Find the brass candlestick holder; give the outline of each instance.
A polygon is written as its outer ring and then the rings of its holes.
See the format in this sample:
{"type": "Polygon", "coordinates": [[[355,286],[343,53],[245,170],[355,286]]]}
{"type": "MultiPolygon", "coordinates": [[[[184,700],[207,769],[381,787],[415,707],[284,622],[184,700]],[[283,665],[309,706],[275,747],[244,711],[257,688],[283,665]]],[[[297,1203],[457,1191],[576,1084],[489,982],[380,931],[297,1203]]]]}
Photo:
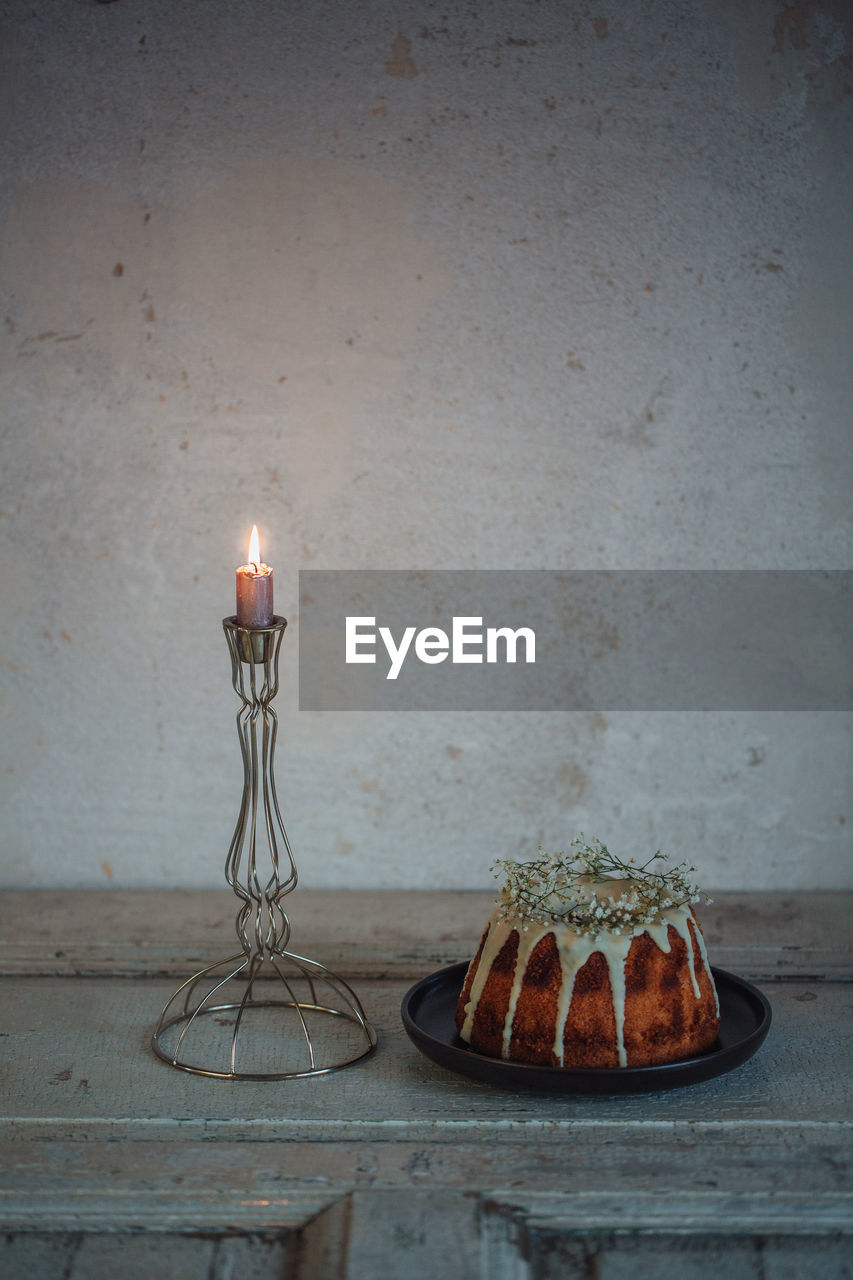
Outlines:
{"type": "Polygon", "coordinates": [[[226,880],[241,903],[235,923],[241,951],[201,970],[186,981],[167,1002],[152,1037],[152,1050],[164,1061],[179,1070],[221,1079],[272,1080],[323,1074],[360,1060],[375,1050],[377,1038],[352,987],[322,964],[288,950],[291,928],[281,900],[297,886],[297,870],[278,807],[273,765],[278,720],[271,704],[278,690],[278,658],[287,620],[276,616],[269,627],[246,628],[232,616],[222,621],[231,656],[234,689],[243,703],[236,717],[244,770],[243,800],[225,866],[226,880]]]}

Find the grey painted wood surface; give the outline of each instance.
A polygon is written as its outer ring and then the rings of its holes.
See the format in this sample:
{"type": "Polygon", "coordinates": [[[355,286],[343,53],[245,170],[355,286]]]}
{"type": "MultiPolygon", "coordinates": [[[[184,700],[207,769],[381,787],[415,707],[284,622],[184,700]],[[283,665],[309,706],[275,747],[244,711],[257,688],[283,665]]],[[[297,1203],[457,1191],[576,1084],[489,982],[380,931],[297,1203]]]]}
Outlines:
{"type": "Polygon", "coordinates": [[[329,1077],[263,1084],[208,1081],[168,1069],[147,1048],[152,1024],[177,977],[231,949],[233,901],[228,894],[7,894],[2,905],[0,1048],[3,1064],[0,1203],[3,1275],[84,1280],[101,1275],[310,1280],[417,1275],[458,1280],[668,1275],[779,1280],[808,1275],[816,1257],[827,1280],[850,1275],[853,1018],[851,895],[723,895],[703,914],[712,961],[759,981],[774,1008],[773,1028],[759,1055],[726,1076],[685,1089],[631,1097],[578,1097],[511,1093],[453,1075],[418,1055],[399,1024],[399,1001],[412,980],[471,953],[490,900],[483,894],[326,894],[297,892],[293,900],[294,929],[301,948],[352,976],[381,1038],[375,1057],[329,1077]]]}
{"type": "MultiPolygon", "coordinates": [[[[186,974],[230,951],[234,938],[235,898],[227,891],[140,891],[42,892],[7,891],[0,898],[0,974],[186,974]]],[[[419,978],[433,969],[470,958],[493,902],[492,894],[479,892],[344,892],[299,890],[287,901],[295,945],[347,976],[419,978]]],[[[713,964],[750,978],[774,979],[790,975],[853,980],[853,929],[851,925],[851,894],[821,893],[716,893],[713,902],[699,909],[713,964]]]]}

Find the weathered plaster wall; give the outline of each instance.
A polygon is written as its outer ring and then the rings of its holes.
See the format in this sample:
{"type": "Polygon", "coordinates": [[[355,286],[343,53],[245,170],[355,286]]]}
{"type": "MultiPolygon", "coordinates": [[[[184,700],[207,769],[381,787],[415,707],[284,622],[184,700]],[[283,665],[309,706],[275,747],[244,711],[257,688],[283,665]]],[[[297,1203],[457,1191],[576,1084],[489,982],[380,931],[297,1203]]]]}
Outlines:
{"type": "Polygon", "coordinates": [[[846,0],[614,0],[469,3],[171,0],[4,0],[0,45],[5,177],[2,191],[3,611],[2,881],[18,884],[218,884],[238,801],[239,763],[221,617],[233,609],[233,572],[256,520],[293,633],[286,639],[279,774],[287,822],[305,882],[315,885],[485,885],[491,858],[562,846],[580,828],[628,851],[664,846],[697,862],[705,884],[729,887],[853,884],[849,852],[851,717],[836,714],[318,715],[296,712],[296,575],[298,567],[849,567],[850,561],[853,16],[846,0]]]}

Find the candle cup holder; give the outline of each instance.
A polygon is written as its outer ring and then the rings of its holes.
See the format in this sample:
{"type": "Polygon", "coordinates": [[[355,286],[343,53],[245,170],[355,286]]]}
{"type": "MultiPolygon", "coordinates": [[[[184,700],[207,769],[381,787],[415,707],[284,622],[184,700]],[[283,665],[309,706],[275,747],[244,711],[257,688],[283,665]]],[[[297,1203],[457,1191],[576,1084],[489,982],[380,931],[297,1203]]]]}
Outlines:
{"type": "Polygon", "coordinates": [[[378,1040],[352,987],[323,965],[287,949],[292,929],[281,900],[297,886],[297,871],[278,806],[273,765],[278,720],[271,704],[278,690],[278,657],[287,620],[275,616],[270,627],[246,628],[231,617],[222,620],[231,656],[234,689],[243,703],[236,717],[244,770],[243,800],[225,866],[225,878],[241,904],[235,922],[240,951],[197,972],[170,997],[151,1039],[155,1055],[179,1070],[220,1079],[273,1080],[324,1074],[355,1062],[372,1053],[378,1040]]]}

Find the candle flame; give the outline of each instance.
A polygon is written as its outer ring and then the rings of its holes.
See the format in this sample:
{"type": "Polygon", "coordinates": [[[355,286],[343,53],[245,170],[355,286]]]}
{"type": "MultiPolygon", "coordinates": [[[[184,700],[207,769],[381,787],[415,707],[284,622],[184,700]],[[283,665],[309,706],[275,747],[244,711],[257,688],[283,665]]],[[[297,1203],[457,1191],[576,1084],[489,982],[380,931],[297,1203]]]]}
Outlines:
{"type": "Polygon", "coordinates": [[[249,545],[248,562],[254,566],[255,572],[258,572],[261,562],[258,530],[255,524],[252,529],[249,545]]]}

